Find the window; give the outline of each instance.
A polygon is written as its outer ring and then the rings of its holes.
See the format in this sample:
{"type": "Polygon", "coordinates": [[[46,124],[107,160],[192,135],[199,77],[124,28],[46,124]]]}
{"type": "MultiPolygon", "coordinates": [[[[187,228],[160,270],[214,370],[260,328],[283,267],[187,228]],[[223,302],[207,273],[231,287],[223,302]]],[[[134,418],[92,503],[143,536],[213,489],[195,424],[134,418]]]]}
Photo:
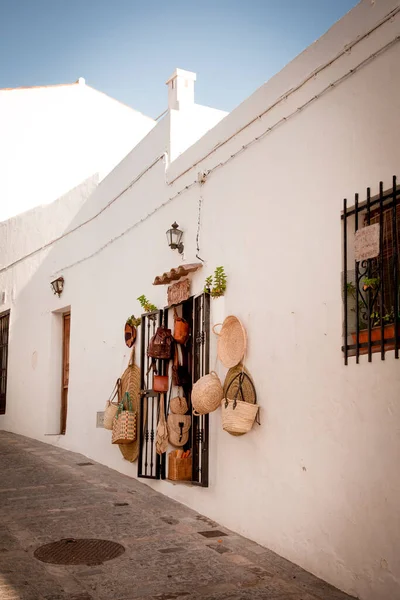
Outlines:
{"type": "Polygon", "coordinates": [[[391,190],[384,192],[382,182],[379,187],[379,195],[371,199],[369,187],[366,202],[359,203],[358,194],[356,194],[354,207],[348,208],[345,199],[343,214],[344,269],[343,273],[344,341],[343,348],[346,365],[350,356],[355,356],[358,363],[361,354],[368,354],[368,360],[372,361],[372,354],[379,352],[383,361],[387,351],[394,350],[395,359],[399,357],[400,337],[399,292],[400,193],[394,176],[391,190]],[[354,244],[357,236],[358,247],[354,244]]]}
{"type": "Polygon", "coordinates": [[[8,353],[9,329],[9,325],[10,311],[0,313],[0,415],[5,414],[6,410],[7,375],[8,353]]]}
{"type": "MultiPolygon", "coordinates": [[[[189,407],[187,414],[191,416],[191,425],[189,439],[183,450],[191,450],[192,460],[192,484],[204,487],[208,487],[208,459],[209,419],[208,415],[193,416],[190,398],[193,384],[201,377],[209,372],[210,302],[209,295],[201,294],[185,301],[177,308],[182,317],[189,323],[191,334],[185,348],[188,369],[190,376],[188,383],[183,386],[183,391],[189,407]]],[[[167,308],[160,311],[142,316],[140,361],[141,373],[141,388],[142,392],[139,430],[140,440],[138,464],[138,477],[153,479],[168,479],[166,454],[158,455],[155,448],[157,426],[160,414],[160,405],[161,395],[152,390],[152,372],[150,371],[151,361],[147,356],[147,348],[151,338],[163,321],[166,326],[173,320],[173,310],[167,308]]],[[[169,366],[167,361],[157,361],[157,370],[160,375],[168,374],[169,366]]],[[[168,401],[171,390],[164,395],[164,409],[167,414],[168,401]]],[[[171,446],[167,452],[173,451],[171,446]]]]}

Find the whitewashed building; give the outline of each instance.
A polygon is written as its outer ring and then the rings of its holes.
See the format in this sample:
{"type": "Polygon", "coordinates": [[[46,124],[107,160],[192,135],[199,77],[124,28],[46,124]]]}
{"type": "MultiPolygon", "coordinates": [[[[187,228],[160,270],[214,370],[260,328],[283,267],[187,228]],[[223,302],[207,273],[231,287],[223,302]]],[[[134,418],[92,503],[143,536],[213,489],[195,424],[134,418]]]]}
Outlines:
{"type": "MultiPolygon", "coordinates": [[[[96,418],[130,356],[122,335],[127,316],[141,313],[136,299],[144,293],[159,309],[166,307],[166,286],[152,284],[155,278],[181,265],[197,263],[203,265],[190,275],[192,295],[202,298],[205,277],[221,264],[229,277],[225,297],[210,302],[210,325],[231,314],[239,317],[247,330],[248,346],[245,361],[256,385],[262,424],[240,438],[222,431],[220,409],[209,415],[209,432],[203,422],[208,455],[207,479],[183,486],[163,479],[163,461],[147,484],[266,546],[345,591],[366,600],[393,600],[400,597],[400,480],[397,473],[400,456],[400,372],[393,341],[371,340],[387,313],[371,323],[369,341],[362,341],[363,315],[381,310],[398,312],[397,251],[397,185],[392,176],[400,176],[400,100],[398,77],[400,58],[400,6],[397,0],[362,1],[327,33],[228,115],[194,105],[194,75],[178,69],[168,83],[169,111],[98,186],[82,196],[81,187],[52,204],[3,223],[0,230],[0,289],[9,332],[5,415],[0,417],[1,428],[74,450],[133,477],[144,474],[144,465],[124,461],[118,449],[111,445],[110,432],[96,426],[96,418]],[[379,244],[362,277],[374,275],[363,297],[369,304],[360,308],[357,328],[350,294],[343,294],[343,282],[351,285],[363,262],[356,263],[353,244],[356,213],[359,228],[382,222],[379,244]],[[68,406],[65,434],[60,436],[63,328],[66,314],[70,315],[68,406]],[[168,248],[164,232],[176,221],[183,231],[183,254],[168,248]],[[62,275],[65,287],[60,297],[53,294],[49,283],[62,275]],[[377,254],[384,262],[378,278],[373,271],[377,254]]],[[[207,321],[192,343],[211,342],[209,366],[223,378],[226,372],[216,359],[215,340],[207,321]]]]}
{"type": "Polygon", "coordinates": [[[155,120],[140,113],[86,84],[84,78],[79,78],[76,83],[0,90],[0,159],[2,166],[0,177],[0,222],[40,205],[47,205],[93,176],[103,179],[120,161],[155,125],[155,120]]]}

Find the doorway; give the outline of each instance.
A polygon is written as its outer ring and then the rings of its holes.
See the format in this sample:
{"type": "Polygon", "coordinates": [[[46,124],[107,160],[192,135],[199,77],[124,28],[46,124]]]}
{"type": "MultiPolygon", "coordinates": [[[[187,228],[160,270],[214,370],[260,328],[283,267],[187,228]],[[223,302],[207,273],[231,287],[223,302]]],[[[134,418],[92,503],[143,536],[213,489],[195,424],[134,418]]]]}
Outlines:
{"type": "Polygon", "coordinates": [[[4,415],[6,411],[6,402],[7,380],[8,347],[9,331],[9,325],[10,311],[7,311],[0,314],[0,415],[4,415]]]}
{"type": "Polygon", "coordinates": [[[61,402],[61,413],[60,432],[62,436],[66,433],[67,415],[68,397],[69,375],[70,351],[70,313],[65,313],[63,316],[63,338],[62,361],[62,379],[61,402]]]}

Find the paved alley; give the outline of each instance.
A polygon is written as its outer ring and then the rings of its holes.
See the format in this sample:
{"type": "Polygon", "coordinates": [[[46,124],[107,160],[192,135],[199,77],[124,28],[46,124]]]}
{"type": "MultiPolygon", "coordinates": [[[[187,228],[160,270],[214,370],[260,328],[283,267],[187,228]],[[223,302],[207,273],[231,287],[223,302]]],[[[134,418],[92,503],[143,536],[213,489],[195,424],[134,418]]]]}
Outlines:
{"type": "Polygon", "coordinates": [[[276,599],[285,600],[344,600],[349,597],[270,551],[231,532],[202,516],[160,494],[143,484],[91,461],[82,456],[12,434],[0,431],[0,600],[186,600],[190,598],[206,600],[276,599]],[[120,557],[104,563],[66,566],[47,564],[35,559],[34,553],[38,546],[66,538],[99,538],[119,542],[126,550],[120,557]]]}

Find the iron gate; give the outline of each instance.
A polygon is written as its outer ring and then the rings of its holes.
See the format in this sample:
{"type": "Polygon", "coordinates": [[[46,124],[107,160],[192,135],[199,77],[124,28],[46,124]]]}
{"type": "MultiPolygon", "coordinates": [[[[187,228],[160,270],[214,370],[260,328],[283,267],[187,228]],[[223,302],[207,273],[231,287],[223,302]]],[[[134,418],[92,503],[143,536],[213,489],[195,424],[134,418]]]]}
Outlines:
{"type": "MultiPolygon", "coordinates": [[[[162,322],[167,326],[168,322],[168,310],[161,310],[153,313],[149,313],[142,316],[141,329],[141,346],[140,357],[141,379],[141,405],[139,427],[140,443],[139,447],[138,468],[138,477],[152,479],[165,479],[165,470],[166,460],[165,453],[161,456],[156,452],[155,439],[156,431],[160,413],[160,394],[153,390],[153,373],[150,369],[152,359],[147,356],[147,350],[150,340],[156,331],[157,327],[161,326],[162,322]]],[[[158,373],[162,375],[167,374],[164,370],[168,368],[163,361],[157,360],[157,367],[158,373]]]]}

